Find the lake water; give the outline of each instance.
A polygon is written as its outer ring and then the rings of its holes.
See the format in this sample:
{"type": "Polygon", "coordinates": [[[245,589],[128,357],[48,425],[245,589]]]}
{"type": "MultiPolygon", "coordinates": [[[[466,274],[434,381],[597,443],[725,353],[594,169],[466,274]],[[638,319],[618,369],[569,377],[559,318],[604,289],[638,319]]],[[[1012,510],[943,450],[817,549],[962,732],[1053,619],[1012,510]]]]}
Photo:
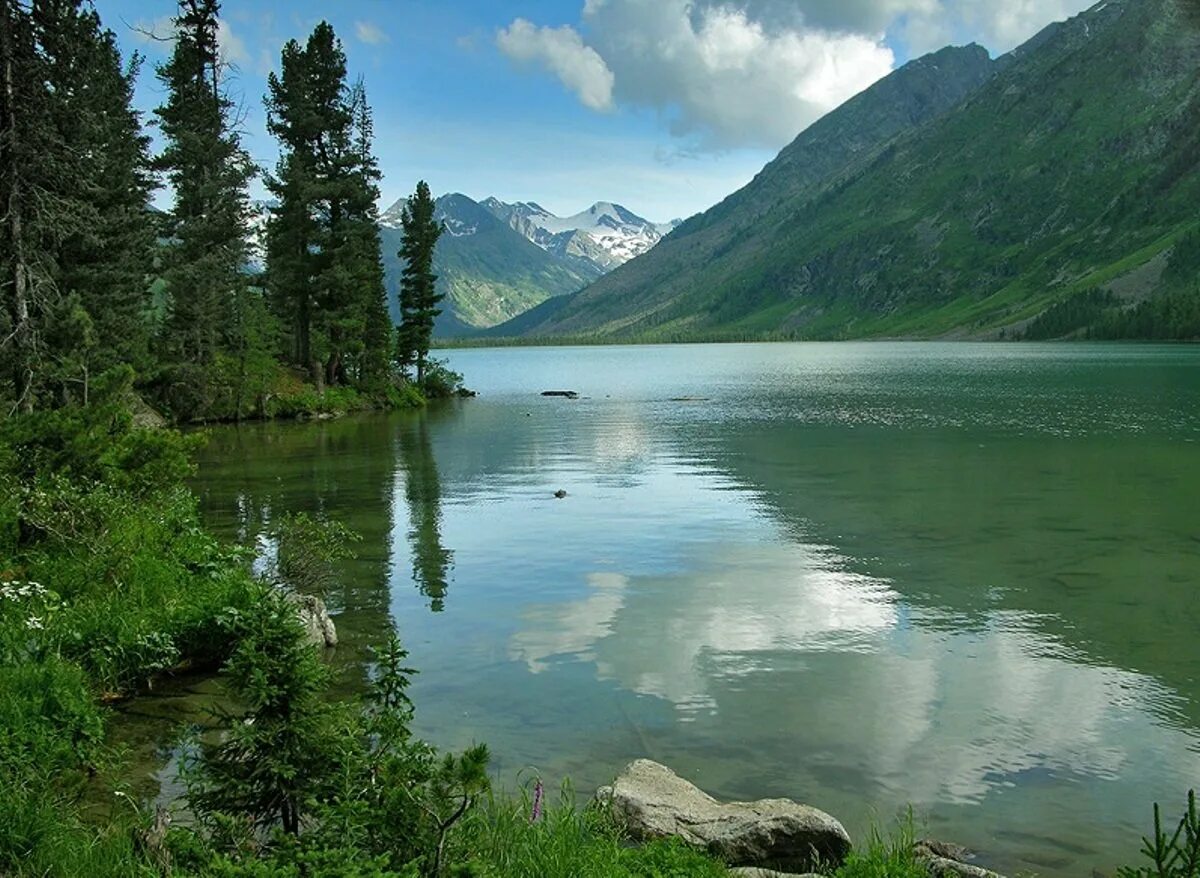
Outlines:
{"type": "Polygon", "coordinates": [[[968,845],[994,868],[1056,876],[1107,874],[1134,860],[1156,798],[1173,814],[1200,777],[1200,353],[1194,346],[843,344],[467,349],[445,354],[481,396],[413,414],[214,430],[196,481],[207,521],[223,534],[248,542],[283,511],[318,511],[357,529],[364,539],[330,599],[344,642],[335,655],[342,692],[362,687],[370,646],[395,625],[421,672],[414,685],[419,732],[445,748],[488,741],[499,780],[511,786],[534,771],[589,791],[634,757],[654,758],[721,798],[792,797],[832,812],[856,835],[911,806],[927,834],[968,845]],[[542,398],[545,389],[578,390],[579,400],[542,398]]]}

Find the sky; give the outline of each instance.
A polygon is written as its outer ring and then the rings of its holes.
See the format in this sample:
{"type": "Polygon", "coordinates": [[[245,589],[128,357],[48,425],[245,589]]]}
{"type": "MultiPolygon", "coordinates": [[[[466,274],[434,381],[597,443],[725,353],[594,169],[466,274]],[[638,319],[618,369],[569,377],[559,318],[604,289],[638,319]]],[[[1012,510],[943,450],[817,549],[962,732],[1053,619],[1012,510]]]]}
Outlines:
{"type": "MultiPolygon", "coordinates": [[[[220,36],[246,147],[261,166],[271,168],[278,154],[266,128],[262,99],[268,72],[278,69],[279,50],[289,38],[303,41],[321,19],[329,20],[344,43],[352,78],[362,77],[375,113],[377,153],[384,176],[381,204],[385,208],[426,179],[435,193],[460,192],[478,200],[535,201],[560,216],[576,213],[597,201],[614,201],[655,222],[697,214],[742,186],[807,125],[908,60],[949,44],[981,43],[996,55],[1010,50],[1049,23],[1084,10],[1092,0],[516,0],[289,0],[224,0],[220,36]]],[[[164,100],[152,68],[169,52],[168,34],[175,3],[170,0],[93,0],[105,24],[116,32],[124,51],[147,57],[137,93],[138,107],[148,112],[164,100]]]]}

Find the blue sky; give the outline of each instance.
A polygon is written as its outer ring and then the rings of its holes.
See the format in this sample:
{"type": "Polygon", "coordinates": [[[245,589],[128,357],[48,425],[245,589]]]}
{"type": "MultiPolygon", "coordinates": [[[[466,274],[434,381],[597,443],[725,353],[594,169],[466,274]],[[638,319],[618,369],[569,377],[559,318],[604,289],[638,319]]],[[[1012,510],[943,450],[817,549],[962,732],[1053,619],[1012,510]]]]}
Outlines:
{"type": "MultiPolygon", "coordinates": [[[[352,76],[363,76],[375,112],[384,206],[412,190],[417,179],[426,179],[436,193],[459,191],[477,199],[533,200],[560,214],[571,214],[599,200],[615,201],[656,222],[700,212],[747,182],[784,145],[813,120],[911,57],[947,44],[977,41],[996,52],[1008,50],[1049,22],[1084,9],[1087,0],[815,0],[533,0],[503,3],[480,0],[347,0],[341,2],[226,0],[222,13],[222,44],[232,70],[231,90],[243,106],[245,143],[259,164],[273,165],[276,149],[266,130],[262,100],[268,71],[277,67],[280,47],[289,37],[303,40],[321,18],[329,20],[345,43],[352,76]]],[[[176,5],[170,0],[95,0],[95,5],[126,51],[141,51],[151,64],[163,59],[169,45],[149,39],[138,31],[166,34],[176,5]]],[[[148,110],[163,100],[149,66],[139,82],[138,105],[148,110]]]]}

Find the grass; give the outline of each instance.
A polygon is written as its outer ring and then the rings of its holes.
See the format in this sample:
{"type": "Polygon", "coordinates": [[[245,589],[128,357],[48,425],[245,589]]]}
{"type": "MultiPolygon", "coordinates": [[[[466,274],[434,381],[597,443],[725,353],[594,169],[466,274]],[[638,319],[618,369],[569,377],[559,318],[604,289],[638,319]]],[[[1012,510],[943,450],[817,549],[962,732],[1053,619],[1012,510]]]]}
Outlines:
{"type": "Polygon", "coordinates": [[[929,871],[914,855],[915,832],[911,810],[906,816],[898,822],[890,834],[886,834],[877,827],[872,827],[865,844],[850,853],[846,861],[834,874],[835,878],[928,878],[929,871]]]}
{"type": "Polygon", "coordinates": [[[631,846],[623,830],[606,809],[593,803],[580,809],[570,786],[564,785],[558,801],[532,822],[533,800],[528,788],[513,796],[491,796],[466,819],[459,838],[462,853],[478,876],[514,878],[693,878],[718,878],[729,873],[722,864],[677,841],[656,841],[637,847],[631,846]]]}

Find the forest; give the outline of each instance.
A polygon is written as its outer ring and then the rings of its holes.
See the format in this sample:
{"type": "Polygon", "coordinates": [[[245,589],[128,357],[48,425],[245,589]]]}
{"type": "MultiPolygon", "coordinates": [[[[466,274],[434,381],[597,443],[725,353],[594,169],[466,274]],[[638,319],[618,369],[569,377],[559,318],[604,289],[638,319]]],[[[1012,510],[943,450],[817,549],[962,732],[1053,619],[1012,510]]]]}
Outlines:
{"type": "Polygon", "coordinates": [[[131,392],[178,423],[235,420],[376,407],[403,407],[458,390],[454,377],[428,362],[431,323],[440,311],[431,260],[440,231],[427,185],[419,183],[405,213],[399,329],[388,315],[377,219],[379,170],[372,152],[372,116],[363,82],[348,82],[344,47],[328,23],[318,25],[304,45],[292,40],[282,48],[280,71],[265,84],[269,131],[278,141],[280,157],[274,169],[256,168],[240,141],[238,116],[218,42],[219,3],[197,0],[180,4],[169,60],[151,71],[166,98],[149,121],[131,103],[143,58],[122,59],[115,38],[87,3],[6,4],[2,49],[5,78],[3,117],[4,286],[0,396],[7,410],[26,412],[89,402],[96,382],[117,371],[130,371],[131,392]],[[261,271],[255,258],[249,185],[260,174],[272,198],[261,244],[261,271]],[[147,125],[156,124],[164,149],[153,156],[147,125]],[[158,192],[170,203],[166,211],[154,208],[158,192]]]}

